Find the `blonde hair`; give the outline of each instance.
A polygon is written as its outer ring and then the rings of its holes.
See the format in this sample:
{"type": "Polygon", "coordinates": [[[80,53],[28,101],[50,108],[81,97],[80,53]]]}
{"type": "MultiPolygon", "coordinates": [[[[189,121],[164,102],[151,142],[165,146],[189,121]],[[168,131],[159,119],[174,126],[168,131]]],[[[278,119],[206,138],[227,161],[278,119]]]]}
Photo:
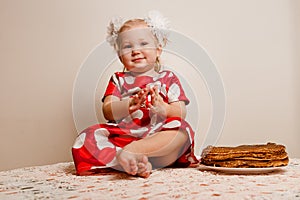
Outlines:
{"type": "MultiPolygon", "coordinates": [[[[144,25],[148,27],[149,27],[149,26],[144,19],[131,19],[125,22],[124,23],[120,28],[118,33],[121,33],[131,29],[136,26],[139,25],[144,25]]],[[[155,71],[158,72],[161,70],[161,63],[159,57],[157,57],[156,60],[154,68],[155,71]]],[[[157,37],[153,34],[154,37],[157,43],[158,40],[157,37]]],[[[126,69],[124,66],[123,71],[123,73],[126,69]]],[[[161,49],[161,46],[160,47],[161,49]]]]}
{"type": "Polygon", "coordinates": [[[144,25],[148,27],[149,27],[147,23],[146,24],[145,20],[141,19],[131,19],[125,22],[124,23],[119,30],[119,33],[123,32],[132,28],[138,25],[144,25]]]}

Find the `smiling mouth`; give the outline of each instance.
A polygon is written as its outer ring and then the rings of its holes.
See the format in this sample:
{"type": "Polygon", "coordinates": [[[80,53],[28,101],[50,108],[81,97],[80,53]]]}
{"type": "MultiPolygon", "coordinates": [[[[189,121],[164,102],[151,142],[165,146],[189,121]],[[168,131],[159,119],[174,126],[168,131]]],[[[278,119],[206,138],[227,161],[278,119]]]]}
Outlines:
{"type": "Polygon", "coordinates": [[[135,58],[137,59],[133,59],[132,62],[139,62],[143,60],[145,58],[135,58]]]}

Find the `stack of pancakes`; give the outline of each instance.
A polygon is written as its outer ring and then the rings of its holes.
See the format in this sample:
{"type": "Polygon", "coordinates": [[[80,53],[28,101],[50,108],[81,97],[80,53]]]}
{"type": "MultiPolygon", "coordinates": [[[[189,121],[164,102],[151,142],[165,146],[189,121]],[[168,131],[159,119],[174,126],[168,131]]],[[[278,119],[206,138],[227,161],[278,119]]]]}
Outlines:
{"type": "Polygon", "coordinates": [[[248,145],[242,145],[234,147],[221,147],[209,146],[204,149],[201,156],[201,164],[218,167],[239,168],[255,168],[274,167],[285,166],[288,164],[289,160],[286,150],[285,146],[283,145],[272,143],[266,143],[268,144],[248,145]]]}

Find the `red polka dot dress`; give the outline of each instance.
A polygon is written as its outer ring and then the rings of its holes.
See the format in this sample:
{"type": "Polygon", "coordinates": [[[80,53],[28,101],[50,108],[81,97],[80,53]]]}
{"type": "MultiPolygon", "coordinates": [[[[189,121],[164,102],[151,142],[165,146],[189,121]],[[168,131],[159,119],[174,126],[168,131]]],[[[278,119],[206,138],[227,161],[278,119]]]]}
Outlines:
{"type": "MultiPolygon", "coordinates": [[[[74,161],[78,175],[97,168],[117,166],[116,153],[132,141],[139,140],[157,132],[169,130],[178,130],[188,133],[189,139],[183,149],[182,154],[175,162],[172,166],[177,167],[186,167],[193,163],[198,163],[193,151],[194,143],[194,132],[189,124],[185,120],[178,117],[164,118],[150,112],[147,107],[142,107],[119,121],[93,125],[82,131],[78,136],[73,146],[72,151],[74,161]]],[[[111,77],[103,98],[109,95],[113,95],[123,99],[129,98],[143,88],[149,87],[158,86],[160,94],[165,102],[170,103],[178,101],[182,101],[188,104],[189,102],[188,98],[186,97],[179,80],[173,72],[169,71],[162,71],[155,77],[145,76],[133,77],[130,72],[117,72],[111,77]]]]}

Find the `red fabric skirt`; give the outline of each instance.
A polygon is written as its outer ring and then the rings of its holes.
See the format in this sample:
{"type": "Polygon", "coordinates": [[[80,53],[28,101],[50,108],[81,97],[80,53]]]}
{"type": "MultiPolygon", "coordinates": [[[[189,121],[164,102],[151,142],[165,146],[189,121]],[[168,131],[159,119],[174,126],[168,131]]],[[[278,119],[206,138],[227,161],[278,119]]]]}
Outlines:
{"type": "Polygon", "coordinates": [[[152,126],[150,122],[142,124],[137,121],[134,123],[116,123],[96,124],[82,131],[78,136],[72,148],[73,158],[78,176],[94,169],[105,167],[113,167],[118,165],[116,158],[117,151],[121,150],[126,145],[134,141],[139,140],[157,132],[169,130],[176,130],[186,132],[189,137],[183,149],[184,150],[177,160],[172,165],[172,167],[187,167],[191,164],[194,164],[198,162],[194,154],[194,132],[188,123],[182,119],[174,116],[152,126]]]}

